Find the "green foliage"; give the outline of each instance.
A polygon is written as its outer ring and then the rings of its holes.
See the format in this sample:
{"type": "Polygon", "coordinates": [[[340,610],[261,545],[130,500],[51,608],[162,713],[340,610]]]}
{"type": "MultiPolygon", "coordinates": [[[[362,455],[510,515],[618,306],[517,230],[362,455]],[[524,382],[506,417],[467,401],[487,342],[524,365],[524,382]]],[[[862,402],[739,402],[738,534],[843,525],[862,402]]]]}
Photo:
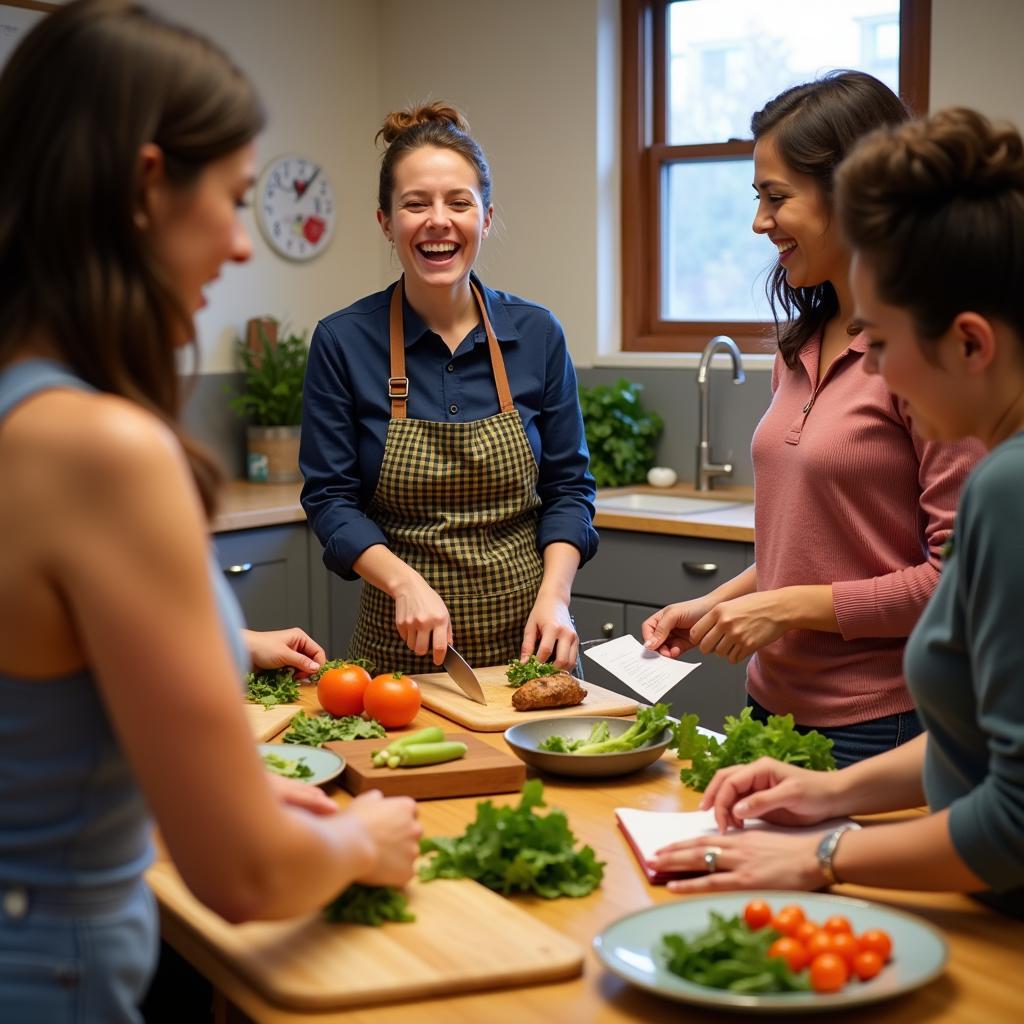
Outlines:
{"type": "Polygon", "coordinates": [[[305,758],[291,759],[285,758],[275,753],[265,753],[262,759],[267,769],[272,772],[287,778],[303,779],[312,777],[314,772],[305,762],[305,758]]]}
{"type": "Polygon", "coordinates": [[[638,712],[636,719],[628,729],[618,737],[611,737],[606,721],[596,723],[586,741],[579,741],[560,736],[548,737],[539,747],[544,750],[582,755],[597,755],[624,752],[640,748],[660,739],[670,723],[668,717],[669,705],[659,703],[652,707],[642,707],[638,712]]]}
{"type": "Polygon", "coordinates": [[[386,733],[382,725],[375,720],[357,716],[345,716],[337,719],[327,713],[309,716],[300,710],[292,720],[289,730],[283,736],[283,743],[301,744],[318,747],[329,741],[384,737],[386,733]]]}
{"type": "Polygon", "coordinates": [[[803,734],[795,731],[793,715],[770,715],[766,724],[752,718],[751,708],[745,707],[739,716],[727,716],[724,725],[726,740],[722,743],[697,732],[698,717],[693,714],[683,716],[677,727],[672,745],[681,759],[691,759],[691,767],[682,769],[680,778],[684,784],[698,791],[705,789],[718,769],[732,765],[749,763],[765,756],[813,770],[831,770],[836,767],[831,751],[834,742],[815,730],[803,734]]]}
{"type": "Polygon", "coordinates": [[[243,338],[238,341],[236,348],[245,376],[241,392],[228,402],[235,412],[255,426],[294,426],[301,422],[302,393],[308,355],[305,332],[301,335],[288,334],[272,345],[261,326],[259,350],[252,350],[243,338]]]}
{"type": "Polygon", "coordinates": [[[374,667],[371,662],[363,658],[342,658],[327,660],[316,673],[310,675],[307,681],[310,683],[314,683],[318,682],[325,672],[331,669],[338,668],[348,665],[356,665],[362,668],[372,676],[374,667]]]}
{"type": "Polygon", "coordinates": [[[522,663],[515,660],[509,662],[506,674],[509,687],[516,688],[536,678],[550,676],[556,674],[560,671],[554,664],[539,661],[535,655],[530,655],[527,661],[522,663]]]}
{"type": "Polygon", "coordinates": [[[688,938],[681,934],[667,934],[662,937],[662,953],[666,968],[671,972],[694,983],[738,993],[753,993],[807,991],[810,986],[806,973],[795,974],[784,959],[766,955],[769,947],[780,935],[770,927],[753,931],[737,916],[728,918],[711,910],[709,926],[705,931],[688,938]]]}
{"type": "Polygon", "coordinates": [[[378,926],[386,922],[415,922],[415,915],[407,911],[407,898],[399,889],[389,886],[370,886],[354,882],[322,910],[326,921],[334,923],[346,923],[378,926]]]}
{"type": "Polygon", "coordinates": [[[294,680],[292,668],[286,669],[250,672],[247,677],[247,700],[252,703],[258,703],[267,708],[280,704],[296,702],[300,694],[298,682],[294,680]]]}
{"type": "Polygon", "coordinates": [[[542,783],[537,779],[526,781],[518,806],[495,808],[490,800],[478,802],[476,818],[461,836],[421,839],[421,853],[427,855],[419,869],[420,880],[427,881],[442,878],[468,877],[499,893],[532,892],[548,900],[562,896],[580,897],[588,894],[601,883],[604,865],[589,845],[574,851],[575,839],[564,812],[553,810],[545,816],[535,814],[533,808],[544,805],[542,783]]]}
{"type": "Polygon", "coordinates": [[[598,385],[590,389],[580,385],[579,392],[587,442],[590,453],[590,468],[598,486],[621,486],[644,481],[647,470],[654,464],[655,444],[663,429],[663,420],[658,414],[644,409],[639,396],[642,386],[620,377],[615,385],[598,385]]]}

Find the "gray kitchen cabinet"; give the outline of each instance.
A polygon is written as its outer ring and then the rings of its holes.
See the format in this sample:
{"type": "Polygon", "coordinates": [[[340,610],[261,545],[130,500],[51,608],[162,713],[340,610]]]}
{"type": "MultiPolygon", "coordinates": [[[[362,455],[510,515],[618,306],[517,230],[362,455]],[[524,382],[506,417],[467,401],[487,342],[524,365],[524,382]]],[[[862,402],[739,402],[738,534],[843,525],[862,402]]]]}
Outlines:
{"type": "Polygon", "coordinates": [[[309,556],[314,634],[326,650],[330,659],[347,657],[357,617],[362,584],[361,580],[346,581],[327,569],[322,562],[323,549],[315,535],[309,530],[309,556]]]}
{"type": "Polygon", "coordinates": [[[217,533],[213,538],[216,558],[242,608],[247,626],[254,629],[267,630],[298,626],[311,633],[308,529],[304,523],[297,523],[217,533]]]}
{"type": "MultiPolygon", "coordinates": [[[[738,574],[753,561],[753,547],[742,543],[616,530],[602,530],[598,554],[577,574],[571,608],[581,641],[629,634],[641,639],[642,621],[666,604],[698,597],[738,574]]],[[[720,729],[725,714],[737,714],[745,703],[745,662],[733,666],[722,658],[689,653],[682,660],[700,661],[702,665],[661,699],[671,705],[673,715],[696,713],[707,728],[720,729]]],[[[636,696],[626,685],[584,655],[582,662],[584,679],[618,693],[636,696]]]]}

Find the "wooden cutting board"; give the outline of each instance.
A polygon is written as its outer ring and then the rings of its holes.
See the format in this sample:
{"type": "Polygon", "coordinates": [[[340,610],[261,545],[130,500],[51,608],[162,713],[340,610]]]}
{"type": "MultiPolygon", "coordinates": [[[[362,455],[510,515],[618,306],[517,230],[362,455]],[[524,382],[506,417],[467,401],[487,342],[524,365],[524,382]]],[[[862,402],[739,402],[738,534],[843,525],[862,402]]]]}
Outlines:
{"type": "Polygon", "coordinates": [[[273,738],[285,728],[302,708],[298,705],[277,705],[267,708],[258,704],[246,703],[244,707],[255,739],[259,742],[266,742],[273,738]]]}
{"type": "Polygon", "coordinates": [[[407,891],[416,922],[375,927],[327,923],[316,913],[292,920],[231,925],[193,898],[169,862],[158,862],[146,875],[162,906],[162,910],[240,974],[268,999],[294,1010],[329,1010],[495,988],[527,985],[574,977],[582,972],[583,952],[576,944],[500,896],[467,879],[411,883],[407,891]]]}
{"type": "Polygon", "coordinates": [[[375,768],[372,763],[371,753],[388,744],[389,740],[334,741],[324,744],[326,748],[343,757],[346,765],[341,781],[343,787],[354,796],[369,789],[379,789],[385,796],[406,795],[419,799],[517,792],[522,788],[526,778],[525,764],[513,755],[493,747],[468,732],[445,733],[445,739],[466,743],[468,750],[463,758],[441,764],[403,769],[375,768]]]}
{"type": "Polygon", "coordinates": [[[625,716],[635,714],[638,706],[636,701],[585,681],[582,684],[588,695],[581,704],[571,707],[521,712],[514,709],[512,702],[513,689],[507,685],[506,666],[474,669],[488,703],[484,706],[468,699],[445,672],[414,676],[421,689],[423,706],[471,730],[485,732],[497,732],[534,717],[563,717],[597,715],[612,716],[625,716]]]}

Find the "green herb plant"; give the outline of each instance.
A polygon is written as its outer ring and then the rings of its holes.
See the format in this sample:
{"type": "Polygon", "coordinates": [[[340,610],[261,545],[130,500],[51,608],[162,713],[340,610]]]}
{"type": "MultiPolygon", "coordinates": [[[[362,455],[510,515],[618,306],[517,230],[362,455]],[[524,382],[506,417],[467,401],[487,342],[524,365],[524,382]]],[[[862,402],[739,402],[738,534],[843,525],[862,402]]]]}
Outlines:
{"type": "Polygon", "coordinates": [[[272,772],[286,778],[305,779],[313,776],[314,772],[305,762],[305,758],[291,759],[285,758],[275,753],[265,753],[262,759],[267,769],[272,772]]]}
{"type": "Polygon", "coordinates": [[[308,355],[305,333],[301,335],[288,334],[273,344],[260,324],[260,345],[257,349],[250,348],[243,338],[237,342],[236,349],[244,374],[243,389],[229,401],[230,408],[254,426],[294,426],[301,422],[302,393],[308,355]]]}
{"type": "Polygon", "coordinates": [[[784,958],[767,956],[767,950],[780,934],[769,927],[752,931],[738,915],[728,918],[711,910],[709,926],[705,931],[689,938],[681,934],[670,933],[663,936],[661,953],[666,967],[672,973],[694,983],[737,993],[756,993],[806,991],[811,987],[806,972],[795,974],[784,958]]]}
{"type": "Polygon", "coordinates": [[[409,912],[407,898],[401,890],[390,886],[369,886],[354,882],[323,909],[323,916],[328,922],[379,926],[386,922],[415,922],[415,915],[409,912]]]}
{"type": "Polygon", "coordinates": [[[594,725],[588,738],[584,740],[575,740],[559,735],[548,736],[539,746],[547,751],[580,755],[597,755],[624,752],[640,748],[659,739],[670,724],[668,716],[669,705],[659,703],[652,707],[643,707],[638,711],[636,719],[628,729],[618,737],[612,737],[606,721],[602,720],[594,725]]]}
{"type": "Polygon", "coordinates": [[[490,800],[478,802],[476,817],[461,836],[427,838],[420,840],[420,851],[426,856],[419,869],[419,879],[428,882],[435,879],[468,877],[499,893],[530,892],[547,899],[585,896],[600,884],[604,867],[589,845],[575,851],[576,839],[563,812],[555,809],[543,816],[536,814],[533,809],[544,806],[542,783],[537,778],[525,782],[518,806],[495,807],[490,800]]]}
{"type": "Polygon", "coordinates": [[[815,730],[803,734],[795,731],[793,716],[789,714],[783,716],[771,715],[765,724],[752,718],[751,708],[745,707],[738,716],[727,716],[723,726],[726,738],[722,743],[697,732],[698,717],[693,714],[684,715],[677,725],[671,746],[681,759],[690,759],[691,766],[680,771],[683,784],[699,791],[705,790],[717,770],[732,765],[749,763],[763,756],[814,770],[833,770],[836,763],[831,753],[833,742],[815,730]]]}
{"type": "Polygon", "coordinates": [[[532,679],[554,675],[562,671],[553,664],[539,661],[535,655],[530,655],[527,661],[523,663],[515,660],[510,661],[506,674],[509,686],[516,689],[532,679]]]}
{"type": "Polygon", "coordinates": [[[324,663],[316,673],[310,675],[307,681],[311,683],[316,683],[326,671],[348,665],[356,665],[364,669],[372,676],[374,673],[374,668],[372,663],[366,659],[362,658],[341,658],[328,660],[324,663]]]}
{"type": "Polygon", "coordinates": [[[654,463],[656,441],[663,430],[663,419],[657,414],[643,408],[640,398],[642,386],[621,378],[613,385],[599,385],[589,388],[580,385],[579,394],[590,458],[590,468],[598,486],[622,486],[644,481],[648,470],[654,463]]]}
{"type": "Polygon", "coordinates": [[[348,716],[336,718],[328,714],[308,715],[302,710],[292,720],[289,728],[283,737],[283,743],[300,744],[318,747],[329,741],[380,738],[386,735],[384,727],[376,720],[359,716],[348,716]]]}
{"type": "Polygon", "coordinates": [[[300,698],[299,684],[294,678],[291,668],[267,671],[250,672],[247,677],[246,697],[248,702],[261,704],[267,709],[276,705],[296,702],[300,698]]]}

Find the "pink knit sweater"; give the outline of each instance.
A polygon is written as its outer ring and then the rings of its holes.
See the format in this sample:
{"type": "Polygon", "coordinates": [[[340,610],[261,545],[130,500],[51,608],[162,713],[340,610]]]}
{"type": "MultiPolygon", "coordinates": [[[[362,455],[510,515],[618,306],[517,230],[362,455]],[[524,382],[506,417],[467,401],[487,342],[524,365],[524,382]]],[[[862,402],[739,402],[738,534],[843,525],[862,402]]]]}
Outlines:
{"type": "Polygon", "coordinates": [[[790,371],[778,357],[773,370],[773,400],[753,435],[757,585],[759,592],[799,584],[830,584],[841,634],[795,629],[759,651],[749,662],[748,688],[752,697],[773,713],[792,713],[799,724],[828,727],[854,723],[909,710],[913,705],[902,676],[904,643],[938,582],[941,548],[950,534],[959,494],[967,475],[985,451],[975,440],[950,444],[925,442],[914,431],[907,406],[889,393],[881,377],[866,375],[860,363],[867,344],[862,334],[835,360],[817,388],[820,339],[813,339],[801,349],[798,368],[790,371]]]}

